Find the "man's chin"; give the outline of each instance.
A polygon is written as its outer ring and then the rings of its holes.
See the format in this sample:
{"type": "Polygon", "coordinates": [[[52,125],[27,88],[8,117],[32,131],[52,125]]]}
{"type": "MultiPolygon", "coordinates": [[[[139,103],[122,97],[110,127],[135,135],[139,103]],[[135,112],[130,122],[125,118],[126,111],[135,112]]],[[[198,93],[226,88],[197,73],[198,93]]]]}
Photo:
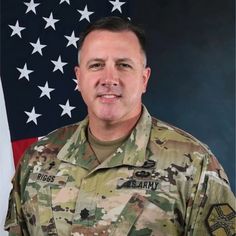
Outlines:
{"type": "Polygon", "coordinates": [[[111,121],[115,120],[119,118],[121,111],[122,107],[118,105],[120,104],[98,104],[100,105],[96,107],[95,113],[99,119],[106,121],[111,121]]]}
{"type": "Polygon", "coordinates": [[[106,122],[111,123],[115,122],[119,120],[119,116],[118,116],[114,114],[103,114],[105,113],[101,114],[97,116],[99,120],[100,119],[102,121],[106,122]]]}

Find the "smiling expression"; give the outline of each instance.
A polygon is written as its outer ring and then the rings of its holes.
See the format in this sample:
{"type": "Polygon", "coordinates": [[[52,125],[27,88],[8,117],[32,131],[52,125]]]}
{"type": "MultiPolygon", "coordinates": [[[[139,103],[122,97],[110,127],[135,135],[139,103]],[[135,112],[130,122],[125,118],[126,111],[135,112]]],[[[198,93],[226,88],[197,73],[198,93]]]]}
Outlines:
{"type": "Polygon", "coordinates": [[[145,56],[141,48],[138,40],[136,36],[133,32],[129,31],[113,32],[105,30],[95,30],[88,34],[80,51],[79,58],[79,66],[75,68],[76,75],[78,82],[79,89],[84,100],[87,105],[89,118],[102,121],[115,123],[124,121],[140,114],[141,110],[141,99],[142,95],[146,90],[147,83],[150,75],[150,68],[145,68],[145,56]]]}

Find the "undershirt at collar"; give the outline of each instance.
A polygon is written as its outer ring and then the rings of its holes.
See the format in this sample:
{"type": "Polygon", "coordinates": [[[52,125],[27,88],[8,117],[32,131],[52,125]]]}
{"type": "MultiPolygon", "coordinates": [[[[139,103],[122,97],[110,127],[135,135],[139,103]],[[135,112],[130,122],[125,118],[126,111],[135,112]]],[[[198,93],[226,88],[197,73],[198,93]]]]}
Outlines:
{"type": "Polygon", "coordinates": [[[91,147],[99,162],[102,163],[108,157],[116,151],[118,147],[120,147],[128,137],[129,135],[130,134],[126,135],[125,136],[115,140],[111,141],[102,141],[96,138],[91,132],[89,128],[88,127],[87,132],[88,141],[91,147]]]}

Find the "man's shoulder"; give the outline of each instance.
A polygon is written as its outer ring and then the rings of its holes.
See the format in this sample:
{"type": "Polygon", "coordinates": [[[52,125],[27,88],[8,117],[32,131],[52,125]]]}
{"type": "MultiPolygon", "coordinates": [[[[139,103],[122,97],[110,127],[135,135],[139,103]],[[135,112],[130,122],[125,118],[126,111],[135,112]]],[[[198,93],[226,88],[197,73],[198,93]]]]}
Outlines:
{"type": "Polygon", "coordinates": [[[35,163],[42,162],[49,162],[56,159],[58,154],[61,149],[76,131],[80,125],[81,121],[76,123],[72,124],[61,127],[51,132],[34,143],[27,149],[21,159],[21,166],[22,164],[31,165],[35,165],[35,163]]]}
{"type": "Polygon", "coordinates": [[[185,152],[186,154],[192,152],[198,152],[204,154],[212,154],[208,146],[195,137],[189,133],[175,126],[168,123],[152,117],[152,126],[150,139],[152,143],[170,151],[185,152]]]}
{"type": "Polygon", "coordinates": [[[33,146],[43,146],[48,145],[46,146],[54,145],[58,147],[59,148],[61,148],[74,133],[78,128],[80,124],[80,122],[78,122],[73,124],[72,124],[61,127],[51,132],[36,142],[33,146]]]}
{"type": "MultiPolygon", "coordinates": [[[[174,126],[167,123],[159,120],[155,118],[152,118],[152,126],[150,138],[150,142],[149,146],[152,154],[153,154],[153,158],[157,160],[165,166],[178,167],[177,169],[180,170],[179,166],[183,166],[187,168],[186,172],[190,166],[190,169],[192,165],[198,168],[199,166],[204,167],[204,173],[211,176],[215,180],[220,181],[225,184],[229,184],[228,178],[223,169],[221,165],[217,159],[211,151],[208,146],[187,132],[174,126]]],[[[199,167],[198,171],[202,170],[199,167]]]]}

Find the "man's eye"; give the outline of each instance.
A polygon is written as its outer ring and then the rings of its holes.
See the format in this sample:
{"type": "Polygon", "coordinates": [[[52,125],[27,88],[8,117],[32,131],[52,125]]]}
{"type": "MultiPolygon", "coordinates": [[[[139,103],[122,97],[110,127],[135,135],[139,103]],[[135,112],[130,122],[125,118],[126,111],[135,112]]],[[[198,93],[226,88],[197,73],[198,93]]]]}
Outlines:
{"type": "Polygon", "coordinates": [[[131,65],[130,65],[126,63],[120,63],[119,62],[118,67],[123,68],[127,68],[125,69],[132,68],[131,65]]]}
{"type": "Polygon", "coordinates": [[[101,63],[95,63],[90,65],[89,64],[89,69],[97,69],[102,68],[103,64],[101,63]]]}

